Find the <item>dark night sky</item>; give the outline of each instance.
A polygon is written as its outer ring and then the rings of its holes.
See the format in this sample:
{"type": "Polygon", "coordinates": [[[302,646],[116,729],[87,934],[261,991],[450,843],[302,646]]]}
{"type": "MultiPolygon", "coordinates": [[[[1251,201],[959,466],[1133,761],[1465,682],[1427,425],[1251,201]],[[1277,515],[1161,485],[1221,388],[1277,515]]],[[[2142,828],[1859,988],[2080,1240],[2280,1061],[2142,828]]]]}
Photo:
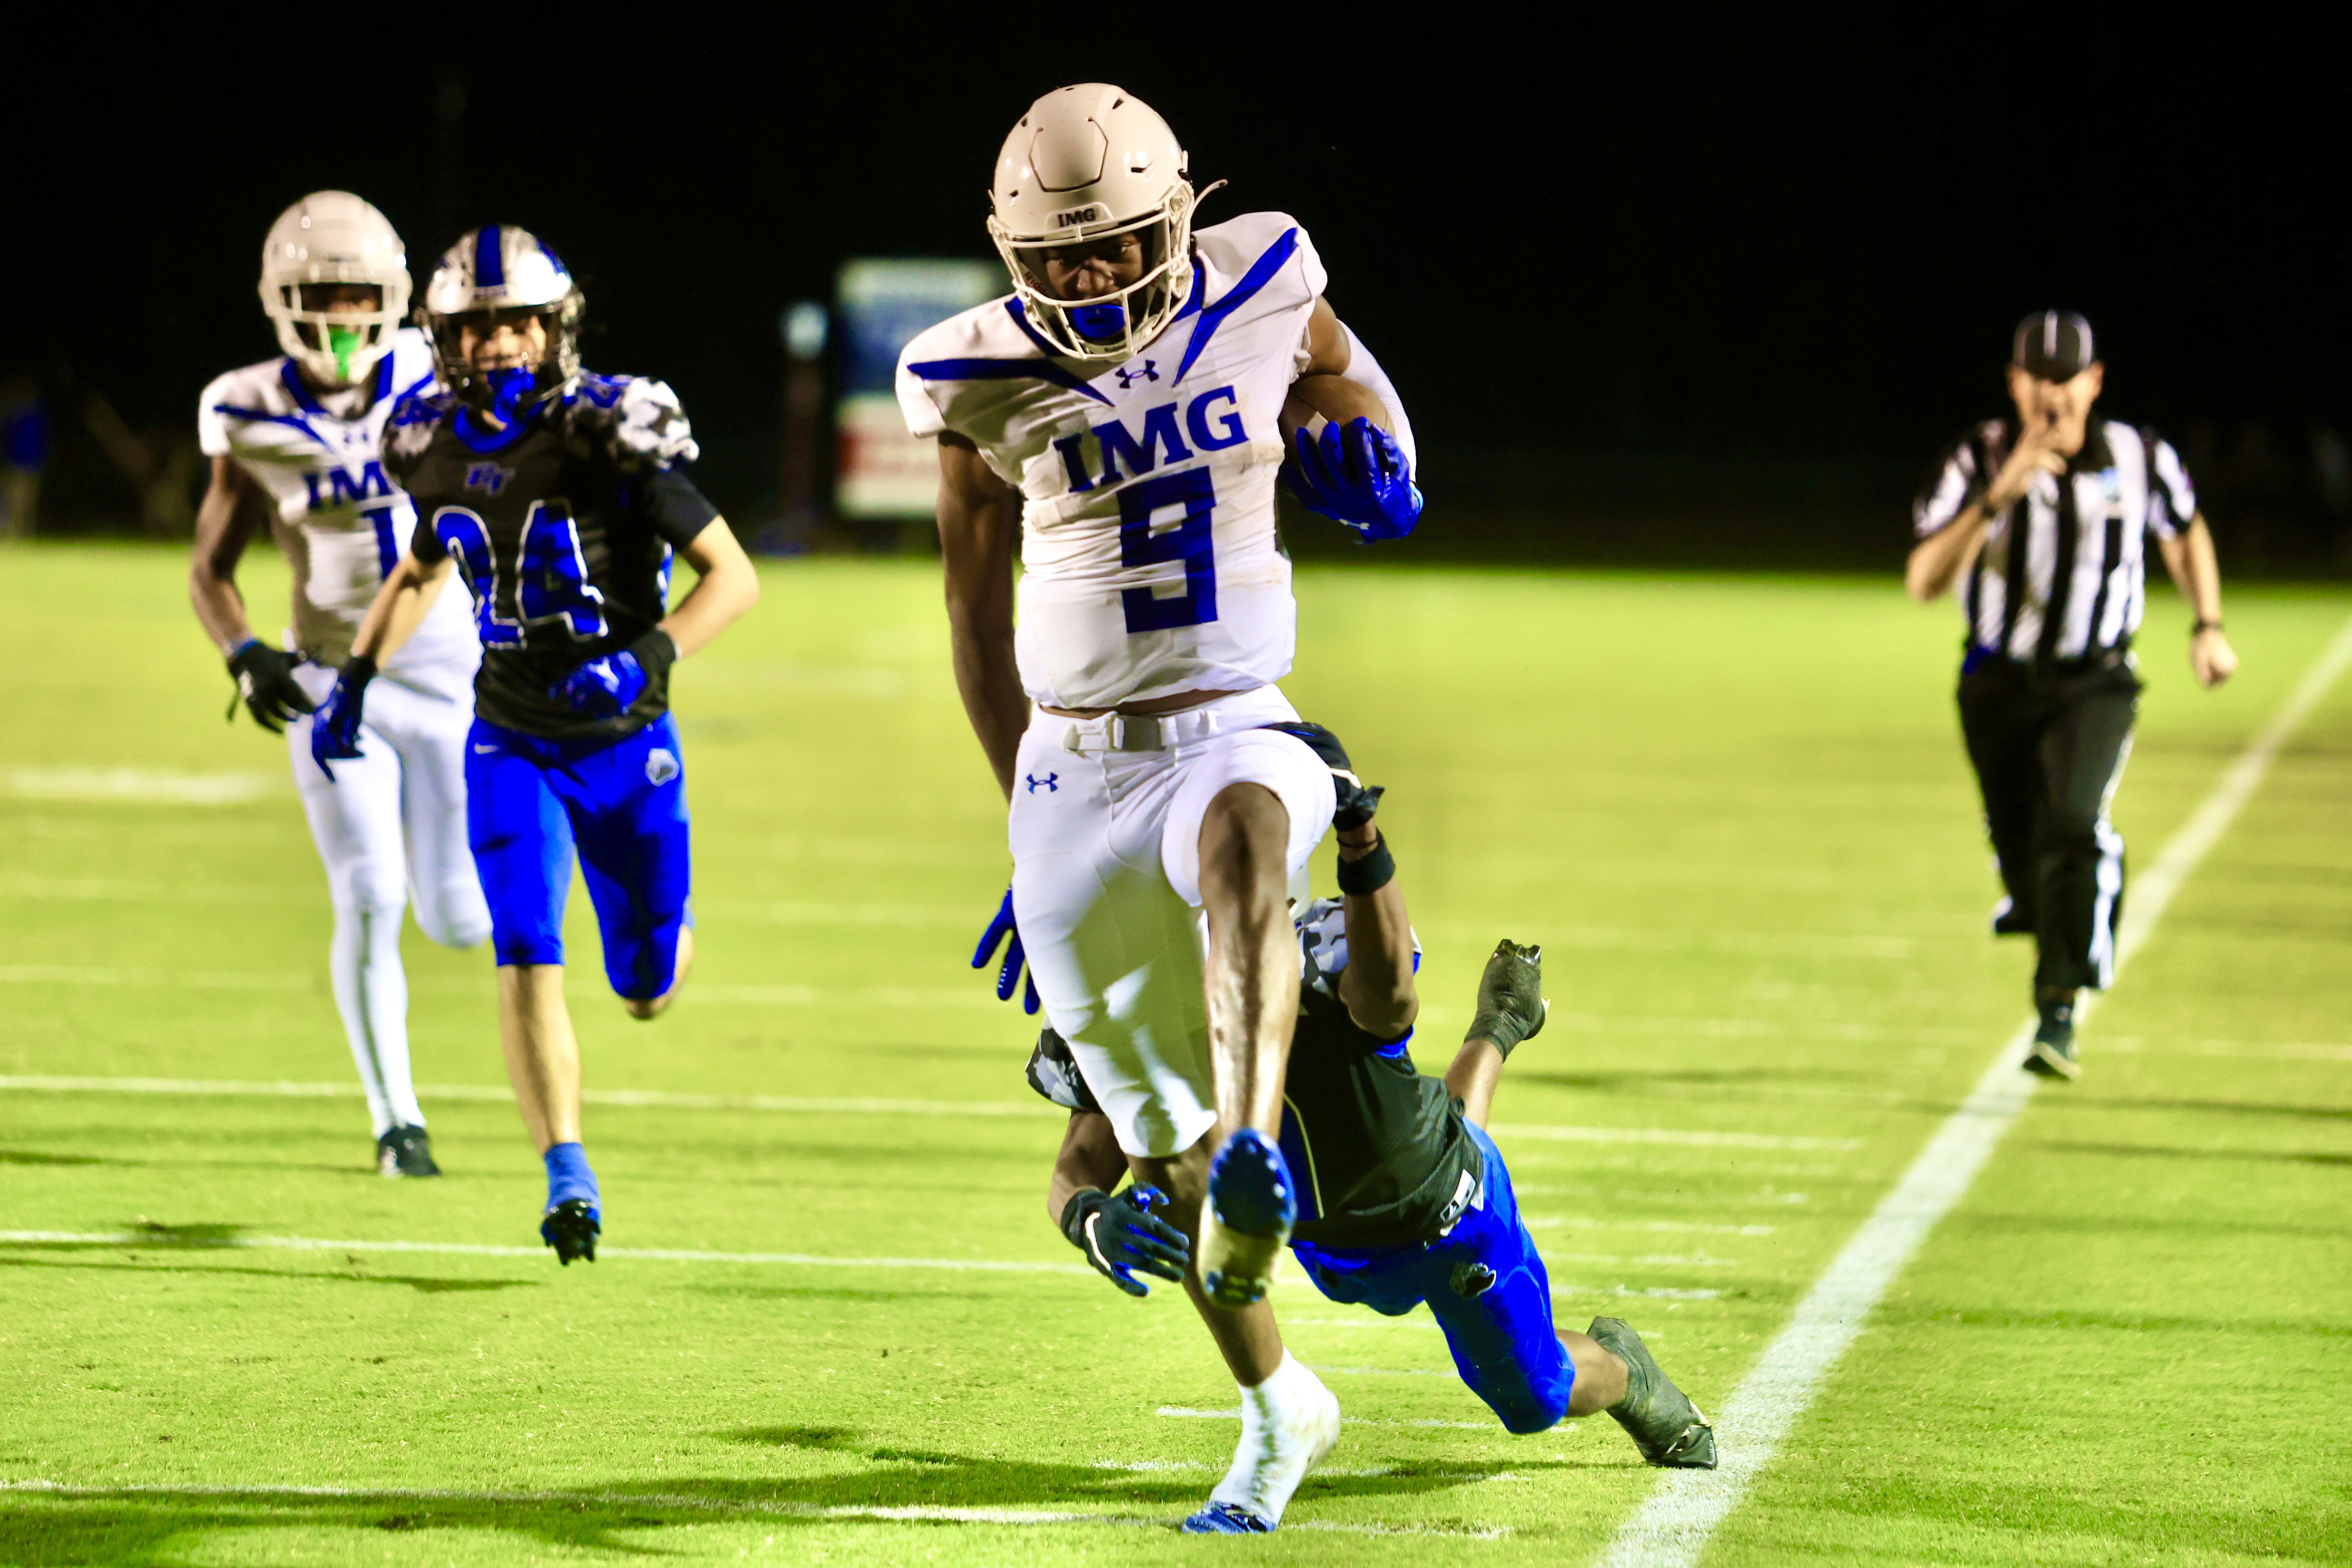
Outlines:
{"type": "Polygon", "coordinates": [[[253,292],[259,238],[278,209],[310,187],[345,185],[376,201],[406,235],[419,281],[457,228],[495,216],[538,229],[588,279],[596,366],[672,380],[707,437],[706,482],[731,510],[765,503],[779,398],[776,313],[852,254],[983,255],[984,181],[998,142],[1032,96],[1068,79],[1114,79],[1160,108],[1189,145],[1196,184],[1226,177],[1202,220],[1268,205],[1297,215],[1322,247],[1335,303],[1390,365],[1429,445],[1918,457],[1994,405],[2008,326],[2047,303],[2087,310],[2110,360],[2110,405],[2157,423],[2347,423],[2346,89],[2320,39],[2209,18],[2189,33],[2110,7],[2096,26],[1984,7],[1943,32],[1880,34],[1742,21],[1736,35],[1691,12],[1641,23],[1506,25],[1501,12],[1424,8],[1405,35],[1329,12],[1315,28],[1275,33],[1155,6],[1150,27],[1104,30],[999,5],[954,35],[909,20],[846,45],[678,18],[664,32],[615,33],[609,19],[467,54],[415,29],[268,51],[202,36],[142,39],[129,62],[94,33],[52,42],[45,83],[5,109],[12,177],[0,367],[72,368],[142,425],[184,421],[210,374],[275,352],[253,292]],[[462,121],[435,116],[448,72],[467,85],[462,121]]]}

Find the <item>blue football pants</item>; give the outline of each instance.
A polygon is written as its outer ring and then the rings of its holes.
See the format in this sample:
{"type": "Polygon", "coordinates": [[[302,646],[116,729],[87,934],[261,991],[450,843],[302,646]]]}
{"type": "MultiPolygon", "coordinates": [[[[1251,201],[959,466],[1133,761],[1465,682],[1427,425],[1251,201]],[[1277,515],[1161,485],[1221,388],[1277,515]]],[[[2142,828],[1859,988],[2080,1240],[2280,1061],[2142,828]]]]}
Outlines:
{"type": "Polygon", "coordinates": [[[1447,1237],[1425,1245],[1357,1251],[1328,1251],[1305,1242],[1293,1243],[1294,1252],[1321,1293],[1339,1302],[1364,1305],[1389,1316],[1402,1316],[1425,1301],[1444,1331],[1462,1380],[1516,1435],[1540,1432],[1558,1423],[1566,1414],[1574,1379],[1573,1364],[1554,1329],[1547,1271],[1517,1209],[1507,1167],[1483,1129],[1467,1127],[1486,1163],[1481,1190],[1447,1237]]]}
{"type": "Polygon", "coordinates": [[[680,931],[690,922],[688,821],[679,747],[673,721],[666,714],[632,737],[592,745],[545,740],[475,720],[465,760],[469,843],[490,911],[499,965],[563,963],[562,928],[575,848],[602,934],[605,971],[613,991],[626,1000],[652,1000],[673,985],[680,931]]]}

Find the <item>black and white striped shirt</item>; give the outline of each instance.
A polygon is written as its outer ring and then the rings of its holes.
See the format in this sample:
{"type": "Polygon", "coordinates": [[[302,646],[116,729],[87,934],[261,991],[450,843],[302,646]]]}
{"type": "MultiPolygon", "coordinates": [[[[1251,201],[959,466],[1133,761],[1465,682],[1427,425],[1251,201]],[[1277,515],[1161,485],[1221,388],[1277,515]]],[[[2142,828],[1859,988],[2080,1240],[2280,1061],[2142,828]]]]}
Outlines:
{"type": "MultiPolygon", "coordinates": [[[[2145,609],[2146,535],[2175,539],[2197,513],[2193,486],[2176,451],[2148,429],[2095,418],[2063,476],[2037,471],[2025,499],[1992,519],[1959,595],[1972,647],[2026,662],[2081,659],[2127,647],[2145,609]]],[[[1967,433],[1948,450],[1937,477],[1915,504],[1915,531],[1923,540],[1951,525],[2000,469],[2016,435],[2014,420],[1988,421],[1967,433]]]]}

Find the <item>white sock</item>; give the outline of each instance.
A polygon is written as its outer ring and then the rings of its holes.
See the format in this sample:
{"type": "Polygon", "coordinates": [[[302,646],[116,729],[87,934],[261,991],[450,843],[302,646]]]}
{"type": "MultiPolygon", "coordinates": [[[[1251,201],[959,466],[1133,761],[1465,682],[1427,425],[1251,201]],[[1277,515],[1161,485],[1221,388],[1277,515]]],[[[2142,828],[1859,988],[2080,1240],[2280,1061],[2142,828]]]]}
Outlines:
{"type": "Polygon", "coordinates": [[[1234,1463],[1212,1495],[1212,1501],[1239,1505],[1272,1523],[1278,1523],[1289,1499],[1311,1466],[1337,1442],[1338,1404],[1316,1375],[1286,1352],[1274,1373],[1256,1387],[1241,1387],[1242,1433],[1234,1463]]]}
{"type": "Polygon", "coordinates": [[[407,990],[399,945],[404,907],[383,908],[338,907],[331,952],[331,976],[334,994],[378,1137],[398,1124],[424,1125],[424,1118],[412,1085],[406,1029],[407,990]]]}

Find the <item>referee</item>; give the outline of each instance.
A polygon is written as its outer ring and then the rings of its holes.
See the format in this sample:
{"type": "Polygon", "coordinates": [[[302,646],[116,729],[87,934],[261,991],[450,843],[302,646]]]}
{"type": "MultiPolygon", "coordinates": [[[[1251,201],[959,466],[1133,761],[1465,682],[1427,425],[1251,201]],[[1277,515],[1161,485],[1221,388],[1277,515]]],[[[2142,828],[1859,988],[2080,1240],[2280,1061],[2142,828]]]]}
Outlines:
{"type": "Polygon", "coordinates": [[[1958,586],[1967,627],[1958,700],[1965,743],[1980,785],[1989,831],[2007,895],[1992,917],[1995,934],[2033,934],[2039,952],[2032,990],[2039,1020],[2028,1068],[2047,1077],[2078,1078],[2073,1016],[2081,988],[2104,989],[2112,977],[2124,877],[2123,845],[2106,813],[2128,751],[2141,684],[2129,647],[2144,609],[2147,539],[2194,614],[2189,665],[2201,687],[2216,686],[2238,665],[2222,628],[2217,558],[2189,477],[2176,451],[2147,428],[2094,416],[2105,376],[2088,321],[2074,312],[2045,311],[2018,325],[2006,375],[2016,416],[1983,422],[1954,442],[1916,509],[1906,588],[1924,604],[1958,586]]]}

